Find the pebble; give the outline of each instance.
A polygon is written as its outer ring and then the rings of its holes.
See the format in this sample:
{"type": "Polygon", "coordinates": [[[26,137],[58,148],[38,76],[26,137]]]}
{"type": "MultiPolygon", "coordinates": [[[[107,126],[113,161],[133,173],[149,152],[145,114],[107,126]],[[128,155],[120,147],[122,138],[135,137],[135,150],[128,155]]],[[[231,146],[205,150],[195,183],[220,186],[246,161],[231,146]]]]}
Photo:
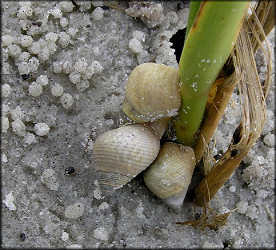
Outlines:
{"type": "Polygon", "coordinates": [[[23,35],[22,37],[21,35],[20,41],[20,45],[23,47],[28,47],[32,44],[33,40],[33,39],[32,37],[27,35],[23,35]]]}
{"type": "Polygon", "coordinates": [[[1,127],[1,131],[4,133],[6,133],[9,127],[9,119],[7,117],[3,116],[1,118],[2,122],[1,127]]]}
{"type": "Polygon", "coordinates": [[[46,136],[44,135],[48,134],[49,130],[50,130],[49,126],[45,123],[37,123],[37,125],[36,123],[34,127],[34,131],[37,135],[42,136],[46,136]]]}
{"type": "Polygon", "coordinates": [[[61,238],[63,241],[67,241],[69,238],[69,234],[67,232],[63,231],[61,238]]]}
{"type": "Polygon", "coordinates": [[[84,205],[82,203],[78,202],[72,204],[67,207],[66,208],[64,213],[67,218],[72,219],[76,219],[82,216],[84,212],[84,205]]]}
{"type": "Polygon", "coordinates": [[[270,147],[274,147],[275,145],[275,138],[274,134],[270,133],[268,133],[263,139],[264,143],[268,146],[270,147]]]}
{"type": "Polygon", "coordinates": [[[7,163],[8,161],[8,159],[5,153],[2,153],[1,155],[1,159],[2,163],[7,163]]]}
{"type": "Polygon", "coordinates": [[[66,109],[69,109],[72,105],[74,101],[72,96],[68,93],[66,93],[62,95],[60,99],[60,102],[62,106],[66,109]]]}
{"type": "Polygon", "coordinates": [[[36,78],[36,82],[41,85],[44,86],[48,85],[48,77],[45,75],[41,75],[36,78]]]}
{"type": "Polygon", "coordinates": [[[107,230],[103,227],[100,227],[96,229],[93,232],[94,238],[104,241],[107,241],[108,239],[108,234],[107,230]]]}
{"type": "Polygon", "coordinates": [[[51,86],[51,94],[56,97],[62,96],[63,94],[63,88],[60,84],[56,83],[55,84],[51,86]]]}
{"type": "Polygon", "coordinates": [[[40,96],[42,94],[43,90],[42,86],[41,85],[36,83],[37,82],[32,82],[30,86],[29,87],[29,92],[31,96],[36,97],[40,96]]]}
{"type": "Polygon", "coordinates": [[[11,92],[11,88],[9,84],[4,84],[0,87],[2,87],[2,96],[4,97],[8,97],[9,96],[11,92]]]}
{"type": "Polygon", "coordinates": [[[103,17],[104,11],[101,7],[97,7],[92,13],[92,15],[91,15],[93,19],[97,21],[102,19],[103,17]]]}
{"type": "Polygon", "coordinates": [[[143,49],[143,47],[139,40],[135,38],[132,38],[129,42],[129,47],[134,53],[138,53],[142,51],[143,49]]]}
{"type": "Polygon", "coordinates": [[[13,195],[12,196],[12,192],[8,193],[10,194],[5,195],[5,200],[3,200],[3,203],[7,206],[9,210],[13,211],[16,210],[16,207],[13,202],[15,201],[15,199],[13,195]]]}
{"type": "Polygon", "coordinates": [[[245,214],[247,210],[248,206],[248,202],[246,201],[241,201],[237,203],[236,208],[237,208],[237,212],[241,214],[245,214]]]}
{"type": "Polygon", "coordinates": [[[19,136],[25,136],[26,132],[26,127],[25,125],[21,120],[17,119],[18,120],[14,120],[11,124],[13,132],[19,136]]]}
{"type": "Polygon", "coordinates": [[[57,191],[59,187],[59,184],[57,180],[55,175],[55,171],[52,169],[47,169],[42,173],[41,178],[41,180],[47,187],[48,188],[53,191],[57,191]]]}

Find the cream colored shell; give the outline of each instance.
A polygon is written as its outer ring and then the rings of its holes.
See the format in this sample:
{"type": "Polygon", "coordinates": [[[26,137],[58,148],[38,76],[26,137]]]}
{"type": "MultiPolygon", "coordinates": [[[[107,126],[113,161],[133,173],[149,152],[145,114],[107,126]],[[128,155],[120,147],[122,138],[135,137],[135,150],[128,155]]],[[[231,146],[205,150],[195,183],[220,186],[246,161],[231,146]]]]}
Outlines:
{"type": "Polygon", "coordinates": [[[189,185],[191,181],[192,176],[195,165],[195,157],[194,152],[192,148],[171,142],[166,142],[168,143],[163,144],[157,157],[150,167],[144,172],[144,179],[145,183],[149,189],[161,199],[165,199],[169,204],[174,206],[178,206],[182,204],[186,194],[189,185]]]}
{"type": "Polygon", "coordinates": [[[159,140],[151,127],[146,124],[134,124],[121,127],[107,132],[98,137],[94,144],[93,150],[95,167],[97,172],[97,179],[103,192],[107,191],[108,192],[121,187],[150,165],[158,155],[160,144],[159,140]]]}
{"type": "Polygon", "coordinates": [[[181,100],[178,70],[174,68],[162,64],[148,63],[138,65],[129,76],[126,88],[125,98],[123,104],[123,110],[131,119],[137,122],[147,122],[162,118],[163,117],[170,117],[176,115],[180,107],[181,100]]]}

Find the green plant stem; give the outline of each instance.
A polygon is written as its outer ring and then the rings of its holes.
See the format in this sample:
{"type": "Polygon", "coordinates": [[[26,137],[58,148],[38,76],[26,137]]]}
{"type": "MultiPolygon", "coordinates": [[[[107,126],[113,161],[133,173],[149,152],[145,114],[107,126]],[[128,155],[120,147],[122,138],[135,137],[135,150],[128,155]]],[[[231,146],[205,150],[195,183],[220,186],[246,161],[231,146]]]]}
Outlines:
{"type": "Polygon", "coordinates": [[[232,50],[239,32],[246,12],[250,2],[240,1],[203,1],[200,5],[195,19],[186,39],[180,60],[179,69],[181,88],[181,105],[179,113],[174,122],[175,129],[178,142],[186,145],[193,146],[199,128],[203,117],[209,91],[211,87],[230,54],[232,50]]]}
{"type": "Polygon", "coordinates": [[[201,3],[201,1],[190,1],[189,12],[188,22],[186,32],[185,39],[186,39],[191,28],[193,23],[196,16],[201,3]]]}

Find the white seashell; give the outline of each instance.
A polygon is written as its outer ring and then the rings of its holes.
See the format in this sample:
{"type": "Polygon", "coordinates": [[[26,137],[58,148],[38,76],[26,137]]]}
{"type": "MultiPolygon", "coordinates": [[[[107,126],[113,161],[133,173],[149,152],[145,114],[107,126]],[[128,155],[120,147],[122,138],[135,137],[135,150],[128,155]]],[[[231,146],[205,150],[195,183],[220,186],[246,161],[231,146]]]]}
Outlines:
{"type": "Polygon", "coordinates": [[[144,173],[144,179],[145,183],[150,190],[161,199],[164,199],[165,202],[173,207],[180,207],[182,204],[186,195],[192,176],[195,165],[195,157],[194,152],[192,148],[171,142],[166,142],[168,143],[163,144],[158,155],[158,156],[148,169],[144,173]]]}
{"type": "Polygon", "coordinates": [[[151,127],[146,124],[133,124],[131,125],[123,126],[117,129],[109,131],[98,137],[94,144],[93,150],[95,167],[98,181],[103,192],[108,192],[120,188],[145,169],[152,163],[157,156],[159,151],[160,145],[159,139],[151,127]]]}
{"type": "Polygon", "coordinates": [[[145,63],[139,65],[130,73],[126,88],[125,98],[123,104],[123,109],[127,116],[128,116],[133,120],[137,122],[148,122],[167,117],[175,116],[177,114],[180,107],[181,99],[178,69],[161,64],[149,63],[145,63]]]}

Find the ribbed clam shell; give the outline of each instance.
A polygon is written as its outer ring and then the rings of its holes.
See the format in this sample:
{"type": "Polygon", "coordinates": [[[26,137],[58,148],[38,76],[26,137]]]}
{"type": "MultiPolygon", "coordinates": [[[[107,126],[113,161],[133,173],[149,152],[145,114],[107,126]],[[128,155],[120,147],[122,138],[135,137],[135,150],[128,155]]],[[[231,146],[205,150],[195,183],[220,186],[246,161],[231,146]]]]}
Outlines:
{"type": "Polygon", "coordinates": [[[144,173],[144,179],[145,183],[150,190],[160,198],[166,200],[169,204],[174,206],[178,206],[182,204],[186,194],[189,185],[191,181],[192,176],[195,165],[195,157],[194,152],[192,148],[171,142],[166,142],[168,143],[163,144],[157,157],[151,165],[144,173]]]}
{"type": "Polygon", "coordinates": [[[93,150],[95,167],[97,171],[97,178],[102,190],[105,191],[111,191],[114,189],[118,189],[128,182],[152,163],[158,154],[160,146],[159,140],[153,130],[147,124],[134,124],[121,127],[107,132],[98,137],[94,144],[93,150]]]}
{"type": "Polygon", "coordinates": [[[131,119],[137,122],[147,122],[162,118],[163,117],[170,117],[176,115],[180,107],[181,100],[178,70],[174,68],[162,64],[148,63],[138,65],[129,76],[126,88],[125,98],[123,104],[123,110],[131,119]]]}

